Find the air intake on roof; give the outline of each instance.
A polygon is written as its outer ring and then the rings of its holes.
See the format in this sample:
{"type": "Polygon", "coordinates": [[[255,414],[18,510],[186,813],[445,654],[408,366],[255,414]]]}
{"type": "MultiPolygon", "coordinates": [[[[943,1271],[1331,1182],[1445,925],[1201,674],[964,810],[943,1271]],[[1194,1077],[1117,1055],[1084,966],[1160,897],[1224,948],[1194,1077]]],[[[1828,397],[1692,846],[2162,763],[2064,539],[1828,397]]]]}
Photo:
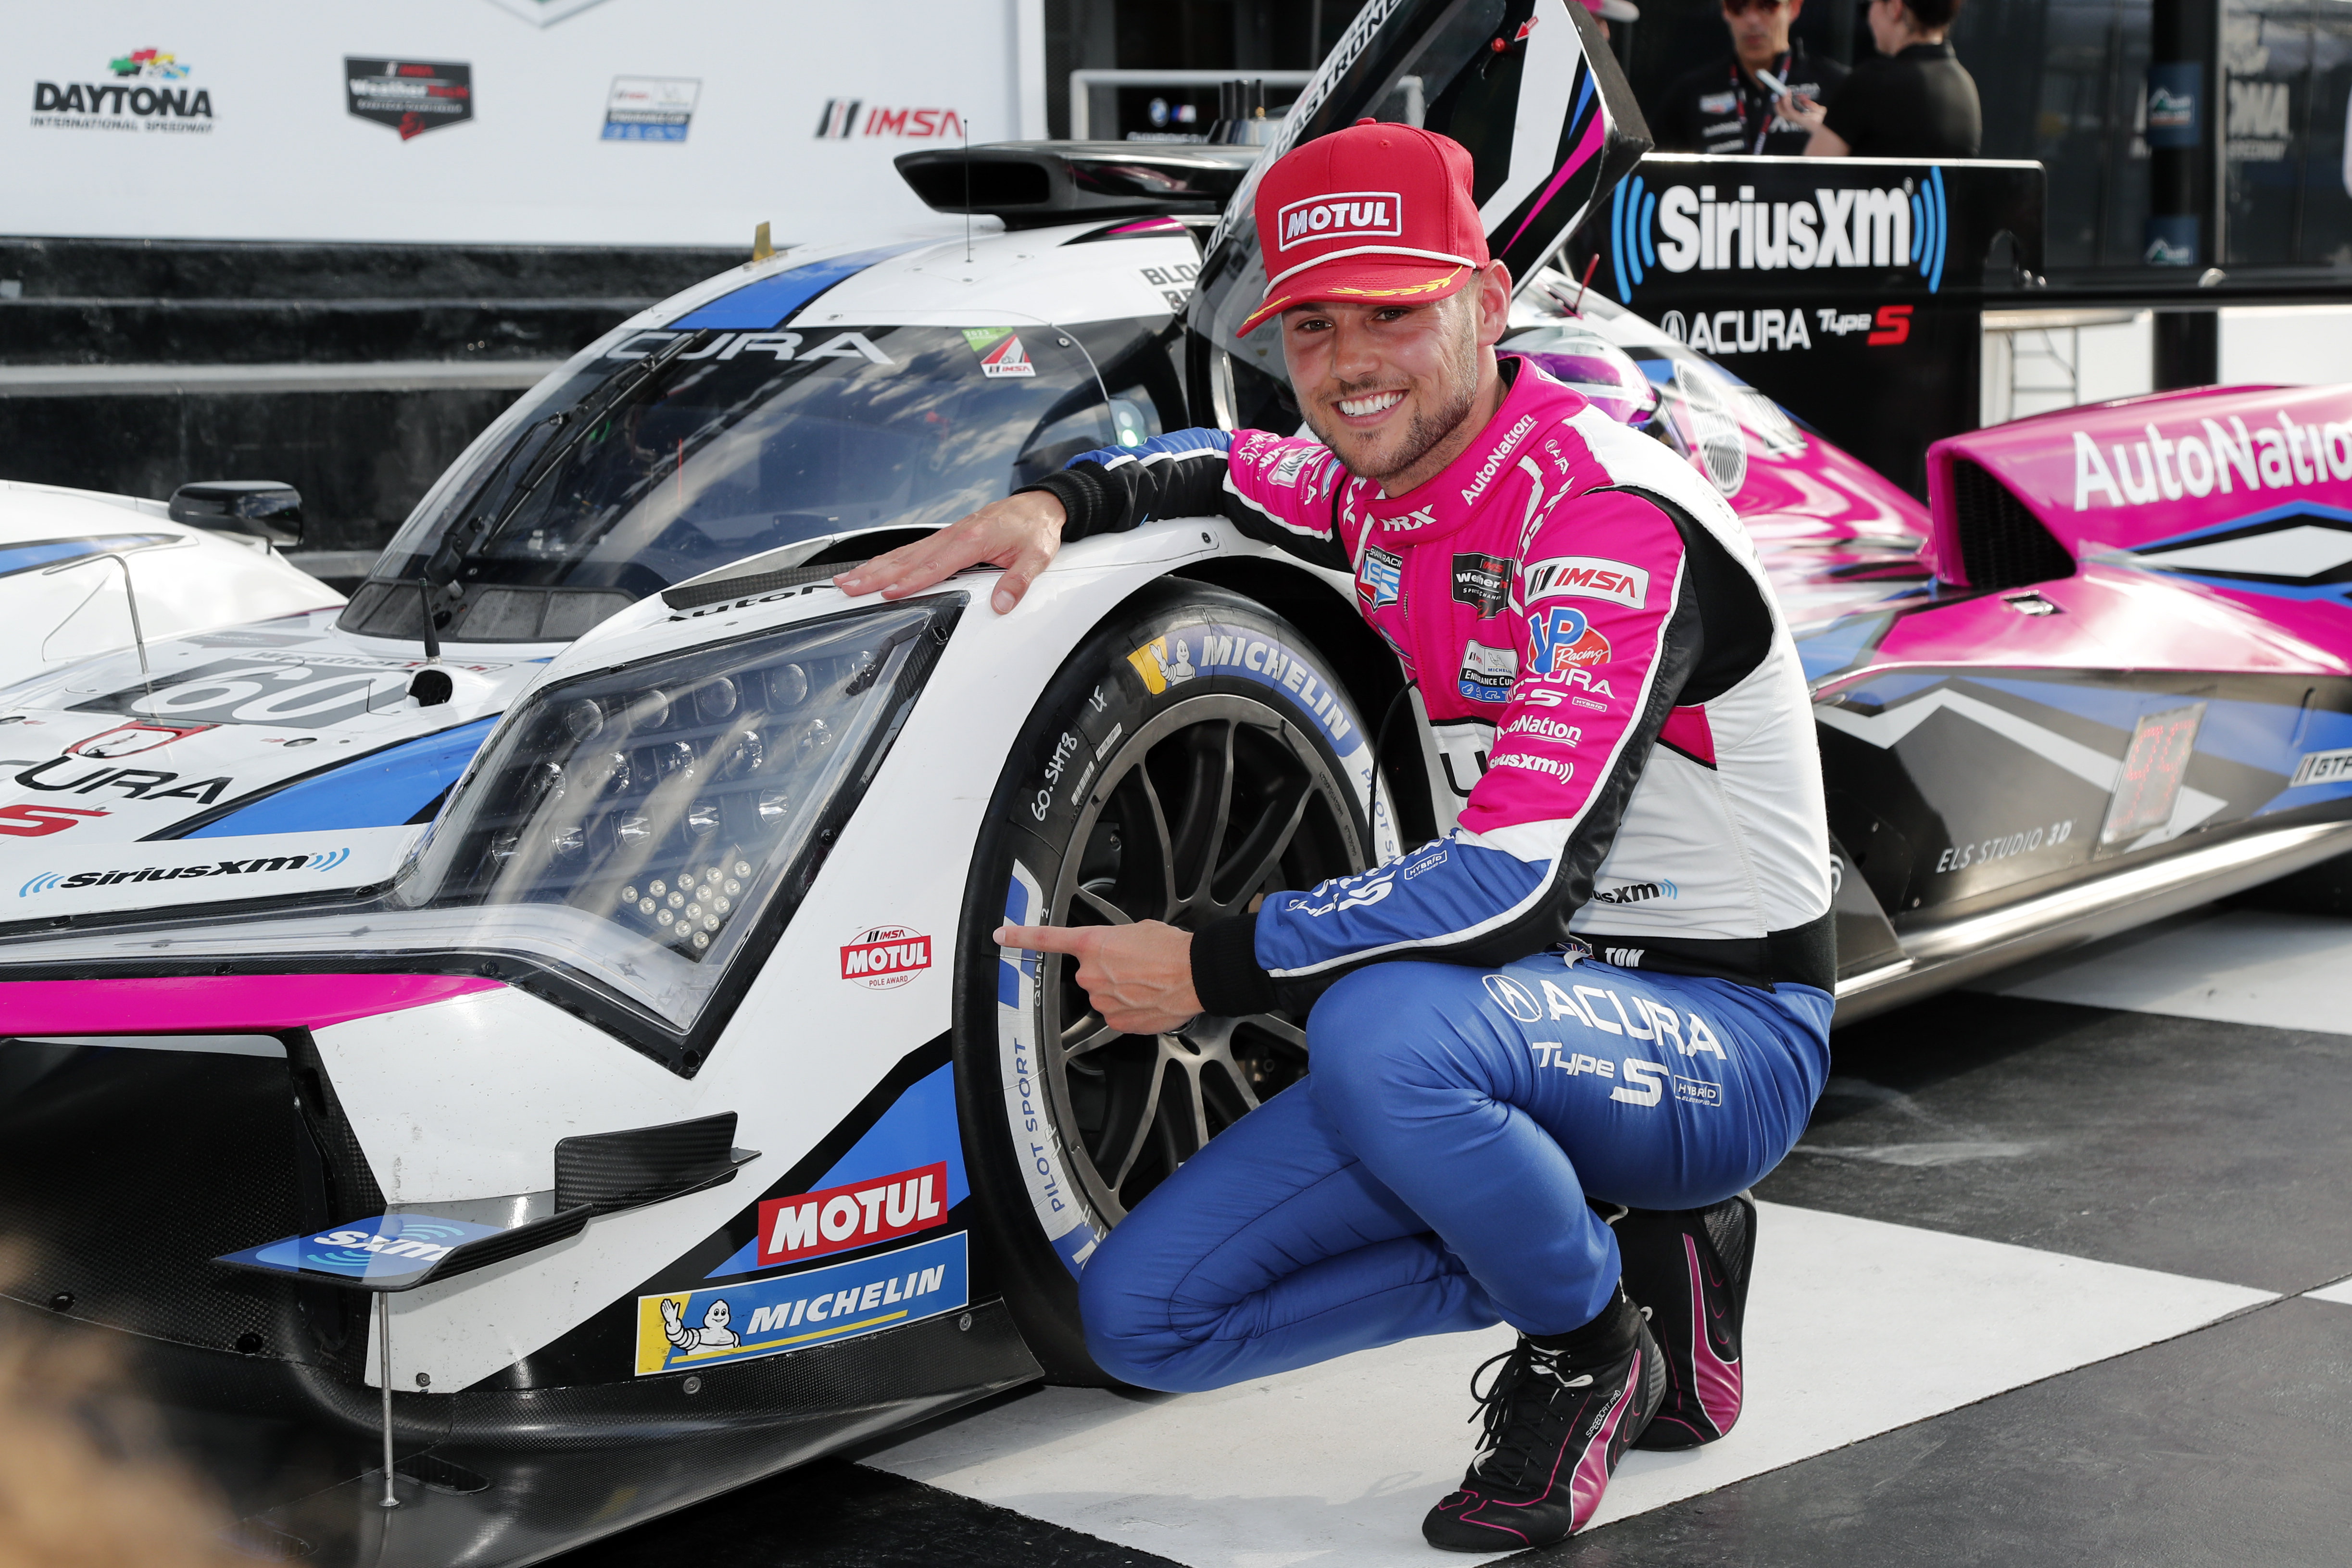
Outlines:
{"type": "Polygon", "coordinates": [[[1124,216],[1219,214],[1260,152],[1256,147],[1062,141],[995,143],[962,149],[933,149],[901,155],[894,161],[904,180],[929,205],[941,212],[992,214],[1013,227],[1124,216]]]}
{"type": "Polygon", "coordinates": [[[2027,507],[1980,465],[1965,458],[1955,458],[1950,470],[1954,529],[1968,585],[1979,590],[2002,590],[2071,577],[2077,571],[2076,562],[2027,507]]]}

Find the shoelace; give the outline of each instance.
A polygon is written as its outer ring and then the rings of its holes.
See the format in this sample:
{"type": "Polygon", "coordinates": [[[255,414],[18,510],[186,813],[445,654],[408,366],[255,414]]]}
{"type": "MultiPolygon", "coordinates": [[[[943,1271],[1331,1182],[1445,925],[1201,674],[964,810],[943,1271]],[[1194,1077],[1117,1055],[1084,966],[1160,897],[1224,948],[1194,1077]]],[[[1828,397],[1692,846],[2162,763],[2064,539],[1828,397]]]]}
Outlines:
{"type": "Polygon", "coordinates": [[[1531,1462],[1540,1460],[1548,1466],[1550,1454],[1556,1450],[1561,1427],[1573,1418],[1580,1402],[1570,1397],[1562,1410],[1561,1395],[1592,1385],[1591,1374],[1570,1375],[1560,1354],[1524,1342],[1482,1364],[1472,1374],[1471,1393],[1481,1407],[1465,1419],[1484,1421],[1482,1447],[1469,1468],[1478,1474],[1514,1487],[1522,1485],[1531,1462]],[[1501,1367],[1485,1394],[1478,1391],[1478,1379],[1499,1364],[1501,1367]]]}

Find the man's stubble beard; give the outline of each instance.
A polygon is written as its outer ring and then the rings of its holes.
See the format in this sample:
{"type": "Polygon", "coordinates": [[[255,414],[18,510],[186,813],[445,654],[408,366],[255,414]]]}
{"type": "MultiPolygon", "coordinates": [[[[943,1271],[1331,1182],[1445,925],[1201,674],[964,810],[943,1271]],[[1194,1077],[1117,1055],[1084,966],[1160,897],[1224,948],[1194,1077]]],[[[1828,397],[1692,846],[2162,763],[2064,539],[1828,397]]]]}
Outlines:
{"type": "MultiPolygon", "coordinates": [[[[1305,413],[1305,423],[1355,477],[1381,484],[1388,494],[1387,479],[1409,471],[1460,429],[1472,413],[1476,399],[1479,363],[1475,315],[1460,308],[1466,290],[1444,301],[1438,308],[1448,313],[1449,342],[1447,361],[1438,382],[1422,387],[1444,397],[1440,404],[1417,408],[1404,432],[1395,456],[1386,460],[1378,473],[1359,467],[1338,439],[1317,422],[1317,410],[1305,413]]],[[[1341,425],[1337,434],[1343,438],[1354,434],[1341,425]]],[[[1343,391],[1341,396],[1360,395],[1343,391]]]]}

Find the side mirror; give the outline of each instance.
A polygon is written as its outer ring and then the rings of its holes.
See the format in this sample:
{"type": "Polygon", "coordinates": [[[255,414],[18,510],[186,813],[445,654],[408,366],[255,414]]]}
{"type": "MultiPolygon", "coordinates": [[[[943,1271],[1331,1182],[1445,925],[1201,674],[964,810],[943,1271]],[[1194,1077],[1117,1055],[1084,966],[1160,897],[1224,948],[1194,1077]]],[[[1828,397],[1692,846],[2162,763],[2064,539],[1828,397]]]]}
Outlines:
{"type": "Polygon", "coordinates": [[[169,502],[169,517],[173,521],[213,531],[264,540],[284,548],[300,544],[303,535],[301,499],[298,490],[281,482],[258,479],[188,482],[176,489],[169,502]]]}

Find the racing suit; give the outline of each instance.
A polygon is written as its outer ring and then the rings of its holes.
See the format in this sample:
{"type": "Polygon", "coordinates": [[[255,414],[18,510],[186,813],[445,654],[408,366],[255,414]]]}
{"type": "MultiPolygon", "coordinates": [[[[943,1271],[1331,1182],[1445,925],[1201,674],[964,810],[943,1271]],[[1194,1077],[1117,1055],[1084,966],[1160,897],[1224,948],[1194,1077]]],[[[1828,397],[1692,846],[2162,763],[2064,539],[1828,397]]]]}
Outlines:
{"type": "Polygon", "coordinates": [[[1310,440],[1192,430],[1083,457],[1037,486],[1064,502],[1066,540],[1160,517],[1218,515],[1313,563],[1351,571],[1360,610],[1416,681],[1461,808],[1445,837],[1362,873],[1286,893],[1194,935],[1193,983],[1206,1011],[1229,1016],[1307,1004],[1311,1074],[1206,1146],[1095,1250],[1081,1284],[1089,1351],[1116,1376],[1161,1389],[1207,1388],[1408,1336],[1507,1322],[1536,1335],[1577,1329],[1610,1302],[1620,1273],[1614,1237],[1586,1199],[1651,1208],[1700,1207],[1750,1186],[1794,1144],[1826,1077],[1833,967],[1824,803],[1807,686],[1751,545],[1720,495],[1664,446],[1617,423],[1531,363],[1503,358],[1508,389],[1496,415],[1461,458],[1413,492],[1391,499],[1310,440]]]}

